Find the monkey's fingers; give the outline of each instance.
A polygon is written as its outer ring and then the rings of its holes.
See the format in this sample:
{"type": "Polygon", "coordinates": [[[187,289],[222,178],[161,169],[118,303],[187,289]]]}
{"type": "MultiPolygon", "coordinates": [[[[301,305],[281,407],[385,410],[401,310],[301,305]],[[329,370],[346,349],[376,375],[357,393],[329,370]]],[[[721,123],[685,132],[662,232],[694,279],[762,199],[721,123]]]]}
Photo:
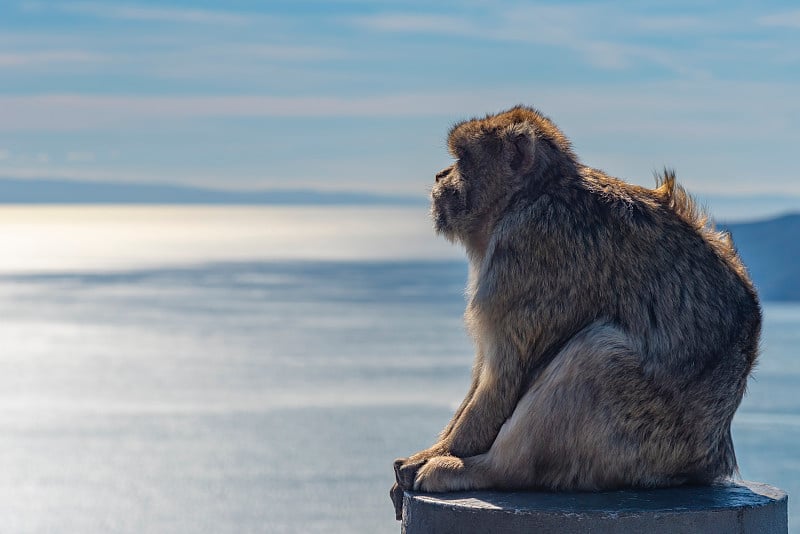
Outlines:
{"type": "Polygon", "coordinates": [[[413,489],[414,483],[418,470],[425,464],[427,460],[409,461],[409,459],[399,459],[395,461],[395,472],[397,484],[404,489],[409,490],[413,489]]]}
{"type": "Polygon", "coordinates": [[[392,487],[389,494],[394,506],[396,516],[396,520],[400,521],[402,519],[403,499],[404,491],[396,482],[392,487]]]}
{"type": "Polygon", "coordinates": [[[396,479],[399,483],[400,472],[400,468],[410,459],[408,458],[402,457],[404,458],[399,458],[395,459],[393,463],[395,474],[396,479]]]}

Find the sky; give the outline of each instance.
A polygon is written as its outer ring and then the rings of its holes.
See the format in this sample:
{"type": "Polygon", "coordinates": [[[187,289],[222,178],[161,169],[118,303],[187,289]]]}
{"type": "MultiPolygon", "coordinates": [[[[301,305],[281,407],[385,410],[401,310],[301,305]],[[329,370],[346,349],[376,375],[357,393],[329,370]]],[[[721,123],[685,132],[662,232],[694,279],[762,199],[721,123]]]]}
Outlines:
{"type": "Polygon", "coordinates": [[[583,162],[634,183],[653,185],[652,171],[670,165],[690,191],[704,195],[800,197],[796,155],[800,137],[800,7],[792,2],[682,1],[563,2],[294,0],[205,2],[29,1],[0,3],[0,178],[59,179],[194,185],[224,189],[314,189],[426,195],[436,170],[449,164],[444,135],[453,122],[523,104],[536,107],[563,128],[583,162]]]}

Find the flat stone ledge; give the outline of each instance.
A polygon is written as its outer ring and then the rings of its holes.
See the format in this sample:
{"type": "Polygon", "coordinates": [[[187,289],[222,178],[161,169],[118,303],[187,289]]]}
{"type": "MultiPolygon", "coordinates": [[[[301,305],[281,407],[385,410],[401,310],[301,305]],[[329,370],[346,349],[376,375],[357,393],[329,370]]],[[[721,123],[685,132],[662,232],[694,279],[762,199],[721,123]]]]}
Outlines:
{"type": "Polygon", "coordinates": [[[788,530],[787,494],[779,489],[765,484],[741,481],[736,483],[707,487],[688,487],[648,490],[628,490],[592,493],[503,492],[483,491],[432,494],[405,492],[403,506],[402,532],[406,534],[551,533],[630,533],[643,532],[647,534],[699,533],[786,534],[788,530]]]}

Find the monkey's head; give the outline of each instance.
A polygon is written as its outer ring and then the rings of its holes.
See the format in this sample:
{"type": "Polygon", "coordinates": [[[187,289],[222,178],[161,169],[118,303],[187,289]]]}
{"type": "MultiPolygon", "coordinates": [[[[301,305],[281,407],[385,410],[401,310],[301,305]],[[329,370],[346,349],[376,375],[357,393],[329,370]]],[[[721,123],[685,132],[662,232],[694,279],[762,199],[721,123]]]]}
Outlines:
{"type": "Polygon", "coordinates": [[[575,162],[569,142],[551,121],[532,108],[518,106],[501,113],[458,123],[449,131],[448,148],[456,162],[437,173],[432,191],[432,216],[437,232],[454,241],[460,241],[466,245],[477,237],[488,235],[497,217],[505,211],[509,201],[515,194],[529,188],[549,175],[547,168],[568,162],[572,168],[575,162]]]}

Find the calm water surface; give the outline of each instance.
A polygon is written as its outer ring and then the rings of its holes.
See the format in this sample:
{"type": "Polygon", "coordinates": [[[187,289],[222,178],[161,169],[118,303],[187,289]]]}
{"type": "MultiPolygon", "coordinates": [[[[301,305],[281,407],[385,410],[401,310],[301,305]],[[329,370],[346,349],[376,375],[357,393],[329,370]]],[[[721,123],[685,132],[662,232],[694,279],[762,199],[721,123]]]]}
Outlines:
{"type": "MultiPolygon", "coordinates": [[[[399,209],[360,212],[345,209],[139,208],[1,208],[0,239],[8,255],[0,265],[0,470],[0,532],[399,532],[387,494],[392,481],[391,459],[428,446],[467,389],[472,351],[461,324],[466,267],[452,248],[429,237],[423,210],[399,209]],[[289,220],[306,243],[293,248],[289,220]]],[[[755,378],[734,424],[734,437],[743,477],[777,484],[800,496],[800,396],[796,394],[800,381],[800,305],[767,303],[763,353],[755,378]]],[[[790,501],[791,524],[800,526],[800,509],[790,501]]]]}

